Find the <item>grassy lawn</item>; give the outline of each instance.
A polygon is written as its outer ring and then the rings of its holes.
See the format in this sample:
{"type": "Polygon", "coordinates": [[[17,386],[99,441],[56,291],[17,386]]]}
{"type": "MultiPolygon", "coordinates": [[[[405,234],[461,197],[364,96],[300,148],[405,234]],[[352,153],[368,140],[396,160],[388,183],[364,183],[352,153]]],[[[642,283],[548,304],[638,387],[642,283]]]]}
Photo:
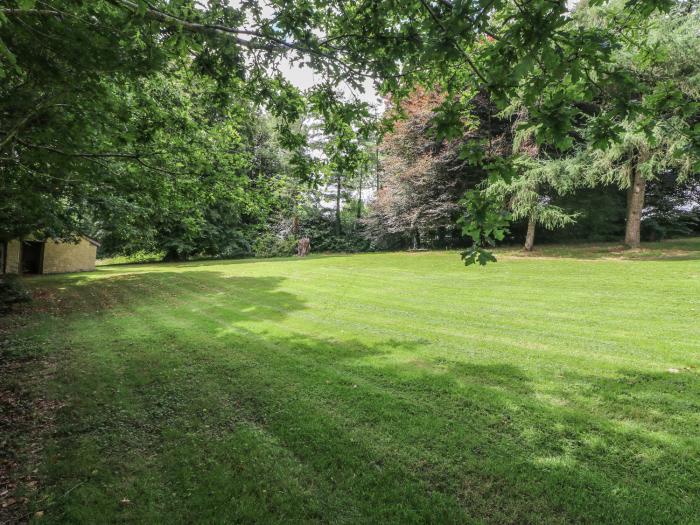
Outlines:
{"type": "Polygon", "coordinates": [[[465,270],[454,252],[372,254],[284,259],[103,266],[93,273],[31,279],[38,300],[31,317],[10,333],[6,358],[34,357],[49,372],[28,387],[33,394],[58,404],[37,460],[40,488],[30,497],[29,512],[43,511],[41,522],[221,523],[242,522],[434,523],[699,523],[700,492],[700,239],[651,246],[621,258],[611,247],[550,248],[528,258],[506,250],[498,264],[465,270]]]}

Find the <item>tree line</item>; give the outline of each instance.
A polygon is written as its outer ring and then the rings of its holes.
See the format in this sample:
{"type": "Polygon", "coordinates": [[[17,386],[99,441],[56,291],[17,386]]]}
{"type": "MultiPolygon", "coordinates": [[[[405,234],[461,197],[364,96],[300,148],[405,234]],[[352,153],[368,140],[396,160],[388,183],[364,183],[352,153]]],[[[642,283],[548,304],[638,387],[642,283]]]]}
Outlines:
{"type": "Polygon", "coordinates": [[[99,236],[107,252],[159,251],[167,258],[290,253],[298,235],[310,236],[315,250],[358,250],[396,247],[465,246],[465,263],[492,261],[489,247],[523,229],[526,247],[532,248],[538,228],[573,230],[591,218],[591,202],[610,217],[621,192],[625,193],[623,221],[625,244],[635,247],[641,239],[643,214],[648,225],[656,221],[655,235],[693,230],[693,215],[679,211],[678,203],[696,199],[700,144],[699,13],[693,1],[647,0],[579,1],[572,9],[566,2],[546,0],[440,0],[348,2],[248,2],[169,0],[8,0],[0,10],[0,237],[7,239],[29,234],[69,237],[79,232],[99,236]],[[381,119],[361,100],[344,97],[336,88],[342,82],[359,91],[368,78],[386,98],[387,109],[381,119]],[[320,82],[303,93],[283,75],[283,62],[311,68],[320,82]]]}

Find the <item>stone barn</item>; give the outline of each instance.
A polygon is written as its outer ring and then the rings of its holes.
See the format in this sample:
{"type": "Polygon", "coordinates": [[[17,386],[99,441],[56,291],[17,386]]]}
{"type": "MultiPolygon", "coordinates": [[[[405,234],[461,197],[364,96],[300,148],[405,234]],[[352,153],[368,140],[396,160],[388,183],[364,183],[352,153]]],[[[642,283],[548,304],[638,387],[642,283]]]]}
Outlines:
{"type": "Polygon", "coordinates": [[[85,236],[80,236],[76,242],[49,239],[43,240],[26,239],[22,240],[17,239],[4,242],[0,241],[0,273],[45,274],[90,271],[95,269],[96,253],[99,243],[85,236]]]}

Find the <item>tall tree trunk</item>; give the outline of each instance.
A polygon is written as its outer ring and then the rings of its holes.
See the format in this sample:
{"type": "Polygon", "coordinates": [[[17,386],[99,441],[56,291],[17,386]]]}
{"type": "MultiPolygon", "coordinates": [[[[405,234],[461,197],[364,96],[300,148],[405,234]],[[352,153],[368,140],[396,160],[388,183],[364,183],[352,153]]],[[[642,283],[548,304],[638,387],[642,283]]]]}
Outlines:
{"type": "Polygon", "coordinates": [[[534,245],[536,229],[536,222],[533,215],[531,213],[528,217],[528,223],[526,237],[524,247],[525,250],[529,252],[533,250],[534,245]]]}
{"type": "Polygon", "coordinates": [[[379,140],[377,140],[375,148],[375,169],[376,189],[377,194],[380,189],[380,173],[379,150],[379,140]]]}
{"type": "Polygon", "coordinates": [[[362,212],[363,201],[362,200],[362,192],[363,178],[362,176],[363,174],[361,170],[359,173],[359,191],[357,207],[357,219],[361,218],[362,212]]]}
{"type": "Polygon", "coordinates": [[[637,164],[635,164],[631,175],[630,185],[627,191],[627,210],[625,240],[625,245],[630,248],[637,248],[640,244],[641,216],[644,205],[646,182],[641,173],[637,164]]]}
{"type": "Polygon", "coordinates": [[[412,249],[419,249],[421,241],[420,236],[419,230],[416,224],[422,210],[419,210],[417,214],[413,218],[410,225],[410,229],[412,236],[412,249]]]}
{"type": "MultiPolygon", "coordinates": [[[[526,236],[524,246],[524,251],[531,252],[534,246],[536,230],[535,210],[537,206],[537,201],[531,205],[533,206],[528,214],[528,219],[526,236]]],[[[529,135],[520,145],[520,150],[529,156],[534,159],[539,157],[540,149],[533,135],[529,135]]],[[[528,113],[527,108],[520,108],[518,115],[518,121],[527,119],[528,113]]],[[[532,190],[536,195],[536,200],[539,200],[540,184],[536,182],[532,190]]]]}
{"type": "Polygon", "coordinates": [[[339,173],[336,179],[336,207],[335,211],[336,227],[336,232],[339,236],[342,232],[341,213],[340,207],[341,199],[341,178],[339,173]]]}

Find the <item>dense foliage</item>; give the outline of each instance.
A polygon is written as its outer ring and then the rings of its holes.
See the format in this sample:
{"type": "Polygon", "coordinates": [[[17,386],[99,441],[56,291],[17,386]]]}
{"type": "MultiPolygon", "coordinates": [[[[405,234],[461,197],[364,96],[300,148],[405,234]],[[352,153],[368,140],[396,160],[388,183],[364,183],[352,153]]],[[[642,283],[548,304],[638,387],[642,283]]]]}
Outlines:
{"type": "Polygon", "coordinates": [[[401,118],[385,136],[380,148],[382,163],[382,186],[378,191],[368,216],[364,221],[373,246],[379,248],[391,248],[411,246],[413,248],[461,245],[461,233],[455,224],[462,211],[460,201],[467,189],[473,188],[486,178],[484,170],[469,163],[461,154],[466,143],[491,135],[498,135],[498,139],[487,144],[487,155],[496,156],[506,154],[509,138],[504,136],[504,123],[498,119],[487,120],[490,107],[488,99],[482,95],[474,106],[473,117],[477,124],[467,134],[451,139],[439,136],[435,127],[436,110],[445,98],[441,93],[419,90],[389,110],[389,115],[400,114],[401,118]]]}
{"type": "Polygon", "coordinates": [[[31,301],[31,294],[22,281],[15,275],[9,274],[7,275],[0,275],[0,315],[10,312],[14,305],[31,301]]]}
{"type": "MultiPolygon", "coordinates": [[[[161,20],[145,2],[59,1],[49,2],[20,1],[0,10],[1,80],[0,169],[3,181],[0,191],[0,238],[7,239],[32,233],[71,238],[77,233],[92,233],[105,241],[104,252],[158,250],[173,260],[197,254],[228,256],[250,253],[253,239],[264,229],[271,213],[282,206],[279,187],[295,168],[298,179],[314,177],[315,163],[304,155],[305,136],[298,129],[306,110],[320,116],[333,132],[362,114],[363,106],[336,102],[334,91],[325,89],[304,99],[275,69],[275,58],[257,45],[196,28],[186,32],[170,15],[161,20]]],[[[207,11],[188,12],[192,16],[240,26],[253,6],[235,8],[217,3],[207,11]]]]}
{"type": "Polygon", "coordinates": [[[692,231],[693,220],[645,212],[644,192],[654,180],[670,176],[684,185],[698,173],[700,126],[698,9],[686,0],[583,1],[569,7],[565,1],[458,0],[335,2],[144,0],[8,0],[0,10],[0,239],[35,233],[67,238],[85,232],[102,238],[105,253],[159,251],[169,258],[288,253],[299,235],[312,235],[312,246],[324,250],[474,244],[464,255],[466,263],[492,260],[485,248],[509,237],[510,220],[527,220],[530,248],[536,226],[563,227],[587,215],[579,206],[563,206],[587,186],[628,189],[625,240],[632,247],[640,241],[643,218],[652,237],[692,231]],[[339,84],[360,92],[369,78],[390,103],[385,118],[390,130],[377,151],[376,121],[366,103],[341,95],[339,84]],[[318,82],[305,93],[293,86],[282,72],[289,63],[312,69],[318,82]],[[293,232],[281,226],[297,221],[293,232]]]}

